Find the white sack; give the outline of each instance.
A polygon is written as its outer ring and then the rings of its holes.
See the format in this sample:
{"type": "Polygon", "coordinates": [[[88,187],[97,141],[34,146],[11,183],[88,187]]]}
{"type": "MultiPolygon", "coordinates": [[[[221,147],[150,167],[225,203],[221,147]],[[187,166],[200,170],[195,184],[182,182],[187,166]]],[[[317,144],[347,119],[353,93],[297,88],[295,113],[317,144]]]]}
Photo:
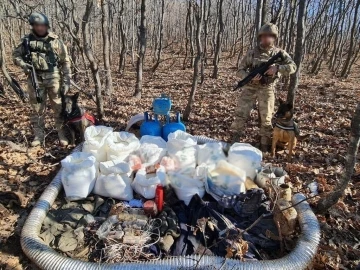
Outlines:
{"type": "Polygon", "coordinates": [[[198,194],[201,198],[203,197],[205,193],[204,184],[202,181],[178,172],[169,172],[168,174],[171,185],[173,188],[179,200],[182,200],[187,205],[189,204],[192,198],[195,194],[198,194]]]}
{"type": "Polygon", "coordinates": [[[163,156],[164,157],[165,156],[167,151],[166,146],[166,142],[160,137],[145,135],[140,140],[141,145],[138,151],[144,166],[153,165],[160,162],[163,156]]]}
{"type": "Polygon", "coordinates": [[[168,154],[174,161],[176,170],[187,168],[194,168],[194,170],[196,166],[197,148],[197,143],[193,136],[183,131],[179,130],[170,134],[169,133],[167,145],[168,154]]]}
{"type": "Polygon", "coordinates": [[[114,161],[109,161],[101,162],[99,166],[100,172],[100,173],[104,175],[115,174],[126,174],[130,172],[131,172],[131,170],[130,166],[127,162],[116,160],[114,161]]]}
{"type": "Polygon", "coordinates": [[[94,156],[88,153],[80,152],[75,152],[63,159],[61,163],[63,169],[61,175],[62,184],[63,184],[66,196],[68,200],[77,200],[86,198],[90,193],[94,187],[97,175],[97,164],[96,160],[94,156]]]}
{"type": "Polygon", "coordinates": [[[86,129],[84,134],[85,140],[82,151],[84,152],[93,154],[98,162],[102,162],[107,160],[107,146],[106,141],[108,137],[112,132],[114,128],[103,126],[91,126],[87,128],[86,129]]]}
{"type": "Polygon", "coordinates": [[[128,201],[133,199],[133,191],[131,185],[131,179],[125,174],[116,174],[112,173],[107,175],[99,174],[99,177],[97,178],[93,193],[99,195],[116,199],[128,201]]]}
{"type": "Polygon", "coordinates": [[[212,191],[213,192],[220,196],[226,196],[237,195],[245,191],[245,185],[246,175],[245,171],[231,164],[224,160],[222,160],[217,163],[216,169],[210,172],[210,179],[208,179],[208,184],[212,191]]]}
{"type": "Polygon", "coordinates": [[[256,170],[261,167],[262,156],[262,152],[258,149],[254,147],[249,144],[243,143],[234,143],[230,148],[228,154],[228,161],[232,164],[242,169],[246,172],[246,176],[254,180],[256,174],[256,170]]]}
{"type": "Polygon", "coordinates": [[[107,147],[107,160],[124,160],[132,153],[137,150],[140,146],[140,142],[136,136],[134,134],[126,132],[114,132],[108,136],[106,141],[107,147]]]}
{"type": "Polygon", "coordinates": [[[147,199],[151,199],[155,198],[156,187],[160,184],[160,185],[165,186],[166,184],[166,175],[165,168],[161,166],[160,167],[156,172],[156,174],[146,174],[146,173],[145,169],[141,169],[137,172],[133,182],[131,184],[135,192],[147,199]]]}
{"type": "Polygon", "coordinates": [[[226,160],[226,157],[223,151],[223,149],[221,143],[215,142],[209,142],[211,143],[207,143],[198,146],[197,160],[197,164],[200,165],[205,164],[209,169],[209,171],[212,171],[220,160],[226,160]]]}
{"type": "Polygon", "coordinates": [[[169,134],[168,137],[167,147],[169,152],[176,152],[183,149],[188,147],[192,147],[197,145],[197,142],[195,138],[191,135],[183,131],[179,130],[169,134]]]}

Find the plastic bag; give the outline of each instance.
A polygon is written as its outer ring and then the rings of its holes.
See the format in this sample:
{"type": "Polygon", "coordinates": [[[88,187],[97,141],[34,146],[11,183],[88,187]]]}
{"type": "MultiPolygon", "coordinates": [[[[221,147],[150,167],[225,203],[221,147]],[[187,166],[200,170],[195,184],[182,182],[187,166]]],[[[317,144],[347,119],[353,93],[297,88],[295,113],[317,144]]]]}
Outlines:
{"type": "Polygon", "coordinates": [[[134,134],[126,132],[113,132],[107,139],[106,141],[107,145],[107,160],[119,160],[123,161],[124,160],[132,153],[137,150],[140,146],[140,142],[136,136],[134,134]]]}
{"type": "Polygon", "coordinates": [[[173,153],[184,149],[185,148],[192,147],[197,145],[197,142],[193,136],[183,131],[179,130],[176,131],[168,135],[168,140],[167,144],[168,152],[172,152],[173,153]]]}
{"type": "Polygon", "coordinates": [[[99,166],[100,171],[103,175],[107,175],[112,173],[117,174],[126,174],[132,171],[128,163],[121,161],[117,160],[115,161],[109,161],[101,162],[99,166]]]}
{"type": "Polygon", "coordinates": [[[166,146],[166,142],[160,137],[146,135],[142,137],[140,141],[141,145],[139,149],[139,155],[142,161],[145,166],[149,165],[153,165],[160,162],[162,158],[166,155],[167,151],[166,146]]]}
{"type": "Polygon", "coordinates": [[[203,182],[199,180],[179,172],[169,172],[168,174],[171,185],[173,188],[179,200],[182,200],[187,205],[189,204],[192,198],[195,194],[198,194],[201,198],[203,197],[205,193],[204,184],[203,182]]]}
{"type": "Polygon", "coordinates": [[[76,152],[66,157],[61,163],[63,169],[61,175],[62,184],[63,184],[66,196],[68,200],[78,200],[86,198],[90,193],[94,187],[97,175],[97,164],[96,160],[94,156],[88,153],[80,152],[76,152]]]}
{"type": "Polygon", "coordinates": [[[213,142],[209,143],[208,143],[201,145],[198,146],[197,164],[202,165],[200,164],[204,164],[208,167],[210,171],[214,169],[219,161],[222,160],[226,160],[226,157],[223,151],[223,149],[221,143],[213,142]]]}
{"type": "Polygon", "coordinates": [[[161,161],[160,164],[160,165],[164,167],[166,171],[175,171],[176,169],[175,165],[175,161],[170,157],[164,156],[161,161]]]}
{"type": "Polygon", "coordinates": [[[258,149],[254,147],[249,144],[243,143],[234,143],[230,148],[228,154],[228,161],[232,164],[242,169],[246,172],[246,176],[254,180],[256,174],[256,170],[261,167],[262,156],[262,152],[258,149]]]}
{"type": "Polygon", "coordinates": [[[89,153],[93,154],[98,162],[102,162],[107,160],[107,146],[106,141],[108,137],[112,132],[114,130],[110,127],[102,126],[91,126],[86,129],[84,134],[85,140],[83,147],[83,152],[89,153]]]}
{"type": "Polygon", "coordinates": [[[245,188],[246,173],[241,169],[227,162],[228,161],[221,160],[213,171],[210,172],[210,179],[207,179],[209,188],[211,189],[211,191],[219,196],[226,196],[237,195],[246,191],[245,188]]]}
{"type": "Polygon", "coordinates": [[[175,132],[170,134],[169,133],[167,145],[168,151],[168,155],[174,160],[176,169],[192,168],[196,168],[197,147],[197,143],[193,136],[183,131],[179,130],[175,132]]]}
{"type": "Polygon", "coordinates": [[[131,185],[131,179],[125,174],[116,174],[112,173],[107,175],[99,174],[93,192],[95,194],[116,199],[123,200],[127,201],[133,199],[133,191],[131,185]]]}
{"type": "Polygon", "coordinates": [[[128,163],[131,169],[131,170],[136,171],[142,168],[142,162],[140,157],[136,155],[130,155],[127,160],[128,160],[128,163]]]}
{"type": "Polygon", "coordinates": [[[169,152],[168,155],[174,160],[175,170],[177,170],[187,168],[194,168],[195,170],[196,164],[197,147],[195,146],[190,146],[192,147],[188,147],[176,152],[169,152]]]}
{"type": "Polygon", "coordinates": [[[145,169],[141,169],[137,172],[133,182],[131,184],[135,192],[147,199],[153,199],[155,196],[156,188],[158,184],[165,186],[166,184],[166,175],[165,168],[161,166],[159,167],[161,168],[157,169],[156,174],[146,174],[146,173],[145,169]]]}

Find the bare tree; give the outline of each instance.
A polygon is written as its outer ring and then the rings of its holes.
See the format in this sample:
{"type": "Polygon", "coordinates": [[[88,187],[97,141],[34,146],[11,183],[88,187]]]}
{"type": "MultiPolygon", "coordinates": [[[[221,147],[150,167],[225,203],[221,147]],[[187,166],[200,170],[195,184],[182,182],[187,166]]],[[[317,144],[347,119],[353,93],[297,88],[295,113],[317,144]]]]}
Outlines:
{"type": "Polygon", "coordinates": [[[185,121],[189,120],[189,118],[194,101],[198,83],[199,67],[199,62],[201,61],[202,53],[201,35],[204,13],[204,1],[206,0],[200,0],[200,1],[195,7],[196,29],[196,36],[195,43],[196,41],[197,54],[195,58],[194,64],[194,68],[192,84],[191,92],[188,101],[185,111],[183,116],[185,121]]]}
{"type": "Polygon", "coordinates": [[[215,53],[213,63],[214,68],[213,69],[212,77],[216,79],[218,78],[218,71],[219,67],[218,67],[220,59],[222,43],[223,39],[224,26],[223,17],[223,0],[218,0],[217,4],[217,8],[218,20],[219,27],[217,35],[215,53]]]}
{"type": "Polygon", "coordinates": [[[260,29],[262,22],[262,16],[263,4],[263,0],[257,0],[256,9],[255,26],[254,44],[258,43],[257,42],[257,38],[256,38],[260,29]]]}
{"type": "Polygon", "coordinates": [[[92,49],[90,43],[90,39],[88,25],[90,16],[93,10],[94,4],[93,0],[87,0],[85,12],[82,19],[82,27],[83,45],[84,51],[87,58],[90,64],[90,68],[92,72],[93,79],[95,86],[95,91],[97,108],[98,118],[102,119],[104,112],[103,103],[103,99],[101,91],[101,81],[100,81],[98,65],[94,57],[92,49]]]}
{"type": "Polygon", "coordinates": [[[141,17],[140,22],[138,39],[139,41],[139,53],[137,63],[136,73],[137,73],[135,90],[134,97],[138,98],[140,99],[142,94],[142,90],[143,68],[144,62],[146,47],[146,38],[147,40],[146,33],[146,0],[141,0],[141,17]]]}
{"type": "Polygon", "coordinates": [[[119,58],[119,70],[120,74],[123,74],[125,69],[125,65],[127,46],[127,41],[128,43],[127,36],[125,31],[124,12],[124,0],[120,0],[122,1],[119,1],[119,15],[118,19],[119,27],[118,25],[119,31],[119,35],[121,39],[121,48],[119,58]]]}
{"type": "Polygon", "coordinates": [[[294,104],[295,98],[295,94],[297,90],[298,87],[301,68],[304,51],[304,43],[305,29],[306,7],[306,0],[302,0],[299,4],[298,16],[297,21],[297,30],[296,43],[294,57],[294,61],[297,65],[297,69],[295,73],[291,75],[290,79],[289,92],[288,90],[287,102],[294,104]]]}
{"type": "Polygon", "coordinates": [[[159,45],[157,49],[156,60],[156,62],[152,68],[152,72],[155,72],[158,67],[160,63],[163,46],[163,27],[164,17],[165,1],[163,0],[161,0],[161,14],[158,22],[159,24],[159,33],[158,35],[159,45]]]}
{"type": "Polygon", "coordinates": [[[109,27],[108,23],[109,17],[108,0],[101,0],[102,20],[102,27],[103,49],[103,54],[105,73],[106,84],[105,85],[107,95],[111,95],[113,91],[112,80],[111,72],[110,55],[110,44],[109,31],[109,27]]]}
{"type": "Polygon", "coordinates": [[[348,52],[347,57],[345,61],[344,65],[341,72],[341,77],[344,77],[348,75],[349,71],[349,67],[351,63],[351,60],[354,54],[355,42],[355,33],[358,29],[358,15],[360,3],[360,0],[357,0],[355,8],[353,22],[351,30],[350,38],[350,42],[348,52]]]}

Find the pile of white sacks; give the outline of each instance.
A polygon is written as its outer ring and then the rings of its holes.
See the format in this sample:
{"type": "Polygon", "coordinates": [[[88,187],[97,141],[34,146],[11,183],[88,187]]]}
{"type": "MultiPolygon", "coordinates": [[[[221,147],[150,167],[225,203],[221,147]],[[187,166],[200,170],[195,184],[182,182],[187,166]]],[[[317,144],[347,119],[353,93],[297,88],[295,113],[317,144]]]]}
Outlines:
{"type": "Polygon", "coordinates": [[[168,136],[168,143],[160,137],[144,136],[139,140],[135,135],[125,132],[114,132],[112,128],[103,126],[91,126],[85,130],[85,140],[82,152],[76,152],[66,157],[61,163],[63,168],[62,173],[62,181],[65,191],[68,200],[77,200],[85,198],[91,193],[126,201],[133,199],[133,191],[148,199],[154,199],[157,185],[166,186],[170,184],[173,188],[178,198],[188,204],[193,196],[197,193],[201,198],[205,193],[205,183],[218,196],[238,194],[245,191],[245,178],[255,179],[256,171],[260,166],[262,155],[260,151],[248,144],[235,143],[230,149],[226,158],[220,143],[208,143],[198,146],[196,139],[191,135],[182,131],[176,131],[168,136]]]}

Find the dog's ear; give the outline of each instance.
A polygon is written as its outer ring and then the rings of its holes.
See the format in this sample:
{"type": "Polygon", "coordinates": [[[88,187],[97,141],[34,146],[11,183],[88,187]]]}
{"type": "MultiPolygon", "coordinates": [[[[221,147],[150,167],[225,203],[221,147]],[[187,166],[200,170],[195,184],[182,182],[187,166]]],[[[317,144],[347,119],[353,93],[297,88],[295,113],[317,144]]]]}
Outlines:
{"type": "Polygon", "coordinates": [[[78,100],[79,96],[79,92],[75,93],[72,97],[73,100],[76,101],[78,100]]]}
{"type": "Polygon", "coordinates": [[[284,102],[281,98],[278,98],[278,101],[281,106],[284,102]]]}

